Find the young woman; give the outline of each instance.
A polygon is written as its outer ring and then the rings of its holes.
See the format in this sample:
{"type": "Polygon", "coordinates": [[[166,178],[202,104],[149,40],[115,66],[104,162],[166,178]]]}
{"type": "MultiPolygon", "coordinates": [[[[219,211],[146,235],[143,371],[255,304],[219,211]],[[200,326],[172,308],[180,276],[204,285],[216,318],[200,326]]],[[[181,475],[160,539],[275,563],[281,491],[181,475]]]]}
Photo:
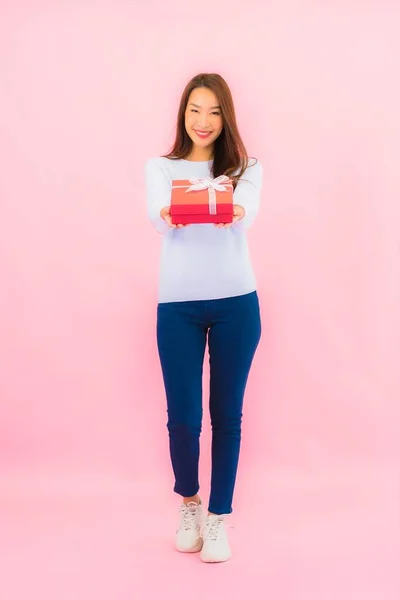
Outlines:
{"type": "Polygon", "coordinates": [[[182,552],[200,552],[203,562],[221,562],[230,559],[231,553],[223,517],[231,512],[240,448],[243,399],[248,376],[261,333],[260,313],[255,279],[247,245],[246,230],[253,222],[258,211],[262,176],[261,165],[255,160],[249,160],[237,126],[232,96],[226,81],[219,74],[200,74],[190,81],[183,92],[178,113],[176,139],[170,154],[148,160],[145,167],[148,214],[157,231],[163,235],[157,315],[157,341],[167,400],[170,453],[175,480],[174,491],[183,498],[180,510],[180,522],[176,535],[176,548],[182,552]],[[171,181],[177,179],[216,177],[227,174],[233,181],[234,215],[232,224],[173,225],[170,212],[171,181]],[[202,377],[204,357],[207,339],[210,365],[209,407],[212,427],[212,458],[211,491],[207,515],[204,514],[199,492],[199,441],[202,423],[202,377]]]}

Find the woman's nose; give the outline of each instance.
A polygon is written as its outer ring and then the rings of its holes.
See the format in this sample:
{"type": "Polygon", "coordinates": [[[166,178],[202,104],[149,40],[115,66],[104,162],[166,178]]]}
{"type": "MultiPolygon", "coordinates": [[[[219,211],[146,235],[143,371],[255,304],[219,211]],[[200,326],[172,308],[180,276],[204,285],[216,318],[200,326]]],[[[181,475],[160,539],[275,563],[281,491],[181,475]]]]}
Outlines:
{"type": "Polygon", "coordinates": [[[199,121],[198,119],[199,126],[206,128],[208,125],[208,118],[207,114],[203,114],[199,116],[199,121]]]}

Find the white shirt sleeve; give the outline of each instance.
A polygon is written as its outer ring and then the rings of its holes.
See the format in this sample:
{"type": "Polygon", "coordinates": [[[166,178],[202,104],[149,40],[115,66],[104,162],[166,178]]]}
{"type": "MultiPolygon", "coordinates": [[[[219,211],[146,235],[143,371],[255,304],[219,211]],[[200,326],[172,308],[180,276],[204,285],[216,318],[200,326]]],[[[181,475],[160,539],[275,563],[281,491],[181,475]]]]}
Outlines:
{"type": "Polygon", "coordinates": [[[245,216],[232,226],[236,228],[249,228],[255,220],[259,210],[263,174],[261,164],[259,162],[249,165],[248,167],[240,179],[233,194],[233,203],[242,206],[245,210],[245,216]]]}
{"type": "Polygon", "coordinates": [[[146,190],[147,212],[149,218],[155,228],[159,233],[164,235],[173,230],[160,215],[160,211],[166,206],[170,206],[171,200],[171,185],[167,175],[163,168],[159,158],[150,158],[145,165],[145,180],[146,190]]]}

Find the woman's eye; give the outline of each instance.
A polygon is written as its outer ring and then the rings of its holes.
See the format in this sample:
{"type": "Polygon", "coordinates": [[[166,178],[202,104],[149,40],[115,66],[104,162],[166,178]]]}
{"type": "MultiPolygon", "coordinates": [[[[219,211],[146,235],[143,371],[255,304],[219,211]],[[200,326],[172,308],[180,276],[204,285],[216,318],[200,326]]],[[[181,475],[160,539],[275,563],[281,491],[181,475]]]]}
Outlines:
{"type": "MultiPolygon", "coordinates": [[[[221,113],[216,111],[217,112],[215,112],[210,113],[214,116],[220,116],[221,113]]],[[[191,109],[191,112],[196,113],[200,112],[196,109],[191,109]]]]}

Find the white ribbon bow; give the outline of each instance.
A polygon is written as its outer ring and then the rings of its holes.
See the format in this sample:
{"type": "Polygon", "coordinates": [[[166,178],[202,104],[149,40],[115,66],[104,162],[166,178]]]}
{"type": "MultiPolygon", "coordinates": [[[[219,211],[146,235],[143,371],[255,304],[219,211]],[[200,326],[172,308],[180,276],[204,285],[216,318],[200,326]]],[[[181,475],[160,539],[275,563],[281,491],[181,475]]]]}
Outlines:
{"type": "Polygon", "coordinates": [[[226,183],[230,182],[230,178],[225,175],[222,175],[218,177],[213,179],[211,177],[207,177],[202,179],[194,178],[189,180],[192,185],[185,190],[185,194],[186,193],[194,191],[198,191],[208,189],[209,199],[209,212],[213,215],[217,214],[216,191],[224,192],[228,190],[226,183]]]}

